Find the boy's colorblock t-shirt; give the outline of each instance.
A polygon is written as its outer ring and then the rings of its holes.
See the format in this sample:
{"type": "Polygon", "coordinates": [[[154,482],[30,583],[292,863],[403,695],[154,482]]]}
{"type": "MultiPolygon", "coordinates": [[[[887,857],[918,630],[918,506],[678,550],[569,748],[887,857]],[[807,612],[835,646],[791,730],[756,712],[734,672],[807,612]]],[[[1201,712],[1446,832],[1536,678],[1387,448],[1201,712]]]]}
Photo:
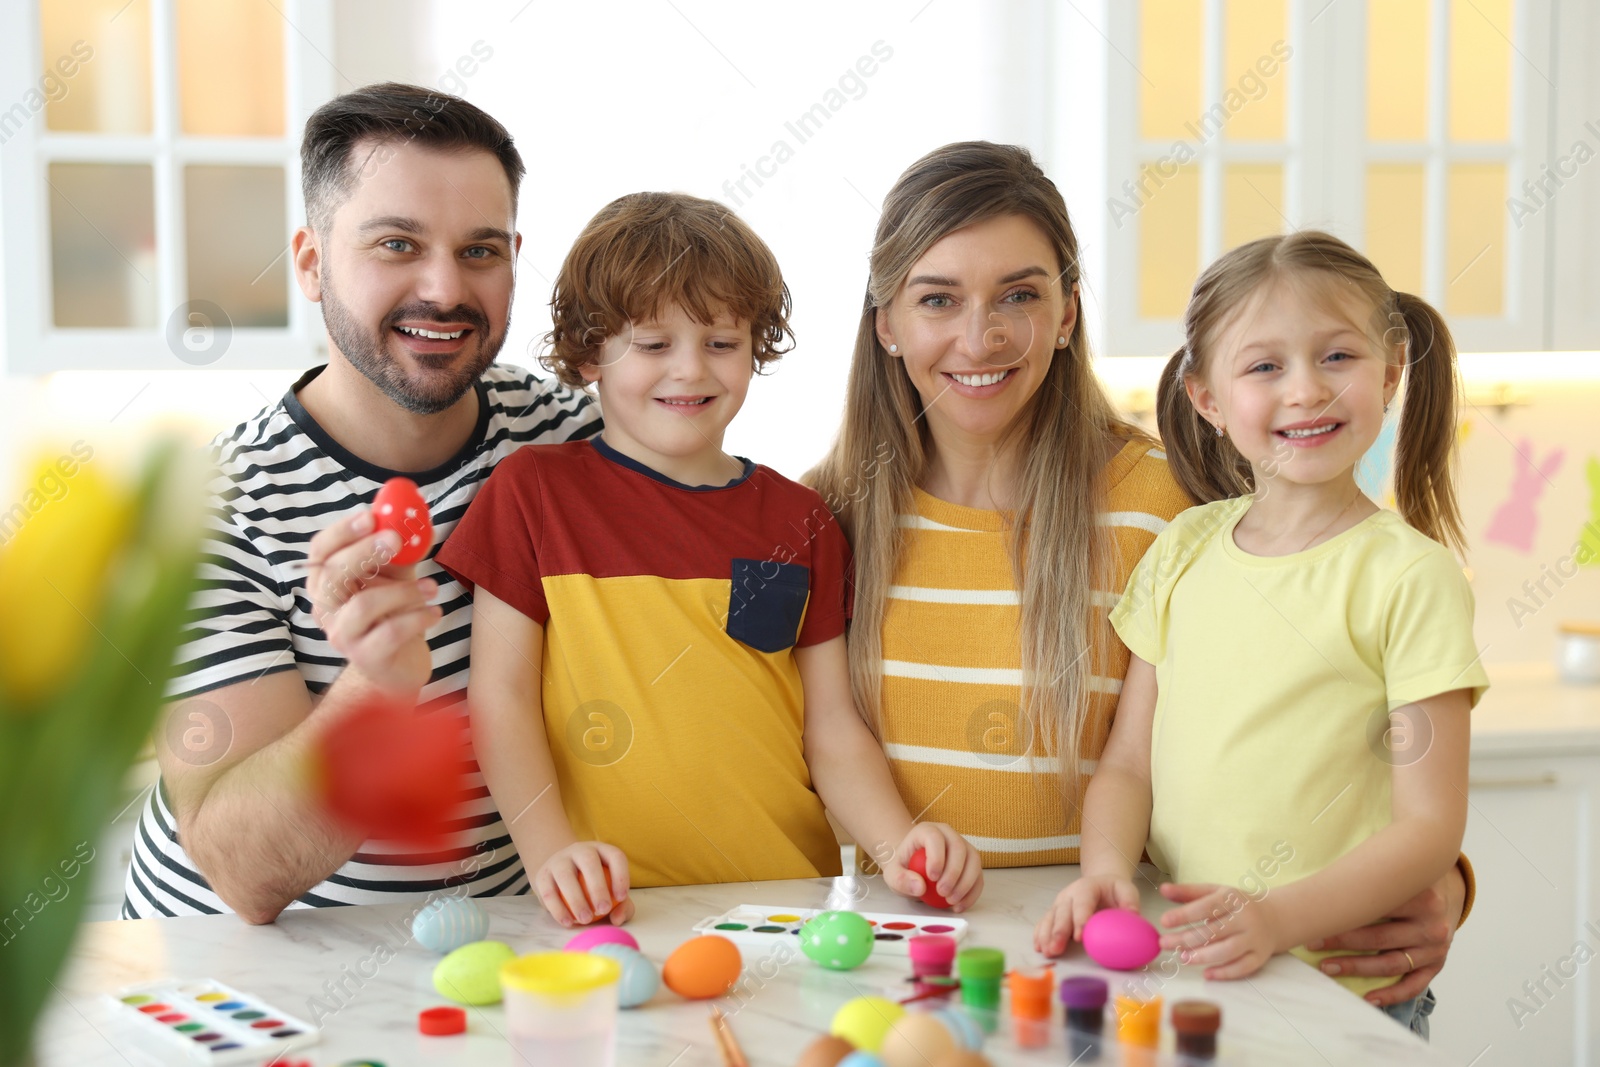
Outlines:
{"type": "MultiPolygon", "coordinates": [[[[1151,858],[1178,881],[1232,885],[1253,896],[1318,872],[1390,823],[1392,765],[1424,756],[1430,743],[1425,719],[1390,733],[1389,711],[1454,690],[1469,689],[1474,706],[1489,683],[1471,632],[1475,601],[1454,555],[1385,510],[1307,551],[1272,558],[1247,554],[1235,544],[1232,531],[1253,501],[1248,497],[1203,504],[1179,516],[1142,559],[1110,619],[1129,650],[1156,666],[1158,694],[1151,739],[1152,810],[1149,849],[1151,858]]],[[[1340,979],[1359,994],[1393,983],[1393,978],[1340,979]]],[[[1295,950],[1313,963],[1333,953],[1295,950]]]]}
{"type": "Polygon", "coordinates": [[[464,585],[483,587],[544,627],[542,712],[565,809],[578,840],[602,840],[626,852],[634,886],[818,877],[840,873],[840,852],[803,758],[803,692],[793,650],[842,635],[848,608],[849,549],[837,523],[816,492],[746,460],[745,475],[727,486],[688,488],[596,441],[521,450],[503,460],[437,557],[464,585]]]}

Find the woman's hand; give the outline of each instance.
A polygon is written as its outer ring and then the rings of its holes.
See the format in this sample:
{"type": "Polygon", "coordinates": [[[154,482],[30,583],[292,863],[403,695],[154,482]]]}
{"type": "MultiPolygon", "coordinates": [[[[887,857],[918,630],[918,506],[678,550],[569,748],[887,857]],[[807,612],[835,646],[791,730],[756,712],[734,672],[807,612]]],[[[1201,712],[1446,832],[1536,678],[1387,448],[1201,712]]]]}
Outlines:
{"type": "Polygon", "coordinates": [[[626,857],[619,848],[600,842],[576,842],[552,854],[539,869],[534,879],[535,891],[551,915],[563,926],[586,925],[600,918],[609,918],[613,925],[625,924],[634,914],[634,906],[629,896],[629,873],[626,857]]]}
{"type": "Polygon", "coordinates": [[[915,852],[925,850],[925,867],[929,880],[956,913],[972,907],[982,893],[983,882],[980,856],[960,834],[945,823],[917,823],[896,848],[887,862],[881,864],[885,883],[897,893],[918,899],[927,891],[927,882],[905,866],[915,852]]]}
{"type": "Polygon", "coordinates": [[[1383,1008],[1419,996],[1443,968],[1464,901],[1465,887],[1460,868],[1454,865],[1444,877],[1378,922],[1332,937],[1308,943],[1309,949],[1372,952],[1376,955],[1346,956],[1322,961],[1321,968],[1328,975],[1403,976],[1398,983],[1365,994],[1368,1002],[1383,1008]]]}
{"type": "Polygon", "coordinates": [[[1235,887],[1206,884],[1166,884],[1159,887],[1163,896],[1181,905],[1162,914],[1160,921],[1162,928],[1189,927],[1161,936],[1160,948],[1178,951],[1181,963],[1205,966],[1204,976],[1208,981],[1245,978],[1259,970],[1276,953],[1292,946],[1283,943],[1283,931],[1273,896],[1252,900],[1235,887]]]}
{"type": "Polygon", "coordinates": [[[1096,911],[1114,907],[1137,912],[1139,908],[1139,892],[1131,880],[1108,875],[1082,876],[1063,889],[1036,926],[1034,944],[1036,951],[1048,957],[1061,956],[1070,941],[1082,941],[1083,927],[1096,911]]]}

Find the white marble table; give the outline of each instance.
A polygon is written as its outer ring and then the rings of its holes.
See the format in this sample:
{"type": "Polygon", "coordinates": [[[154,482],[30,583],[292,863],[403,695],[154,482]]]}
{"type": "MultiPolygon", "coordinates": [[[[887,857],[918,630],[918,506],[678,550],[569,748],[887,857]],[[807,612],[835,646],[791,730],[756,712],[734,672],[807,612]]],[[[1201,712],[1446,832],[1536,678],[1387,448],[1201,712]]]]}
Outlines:
{"type": "MultiPolygon", "coordinates": [[[[87,923],[38,1035],[38,1061],[49,1067],[143,1066],[111,1019],[112,1009],[100,996],[130,984],[168,978],[216,978],[305,1019],[322,1014],[322,1040],[301,1054],[320,1067],[366,1058],[389,1065],[511,1065],[502,1008],[469,1009],[469,1034],[445,1038],[421,1037],[414,1027],[418,1010],[444,1002],[432,991],[430,974],[437,957],[409,940],[410,904],[288,912],[273,926],[249,927],[232,916],[87,923]]],[[[1451,1062],[1385,1016],[1293,957],[1280,957],[1246,982],[1206,982],[1187,968],[1161,985],[1166,1003],[1194,995],[1222,1006],[1221,1064],[1441,1064],[1451,1062]]],[[[852,973],[825,972],[798,954],[782,967],[745,953],[746,976],[737,995],[720,1001],[754,1067],[788,1067],[846,999],[868,993],[908,994],[906,958],[878,954],[852,973]]],[[[638,915],[629,928],[656,964],[691,934],[693,923],[743,903],[803,907],[824,907],[831,893],[854,895],[857,910],[936,912],[891,894],[877,878],[854,883],[843,879],[692,886],[636,891],[638,915]]],[[[619,1030],[618,1064],[681,1067],[721,1064],[709,1027],[707,1004],[686,1002],[663,989],[649,1005],[623,1014],[619,1030]]],[[[972,913],[968,943],[1004,949],[1009,965],[1041,962],[1031,951],[1032,923],[1076,867],[990,871],[984,897],[972,913]]],[[[492,917],[490,935],[521,952],[556,949],[571,935],[545,916],[535,899],[523,897],[484,901],[492,917]]],[[[983,1050],[995,1065],[1067,1062],[1058,1007],[1049,1050],[1018,1050],[1005,1017],[983,1050]]],[[[1074,949],[1057,968],[1057,974],[1100,973],[1117,982],[1074,949]]],[[[1167,905],[1149,892],[1144,913],[1153,917],[1167,905]]],[[[1164,1019],[1163,1048],[1173,1039],[1164,1019]]]]}

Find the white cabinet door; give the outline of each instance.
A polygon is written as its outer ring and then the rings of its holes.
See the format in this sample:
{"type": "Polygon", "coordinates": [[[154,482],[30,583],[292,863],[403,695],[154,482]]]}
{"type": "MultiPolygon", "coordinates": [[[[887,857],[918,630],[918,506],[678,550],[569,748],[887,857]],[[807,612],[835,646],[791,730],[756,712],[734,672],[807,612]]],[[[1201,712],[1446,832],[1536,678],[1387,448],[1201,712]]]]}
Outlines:
{"type": "Polygon", "coordinates": [[[1478,886],[1476,908],[1457,936],[1444,971],[1433,984],[1440,1003],[1432,1018],[1432,1043],[1460,1063],[1481,1067],[1584,1065],[1597,1062],[1589,1032],[1595,967],[1589,955],[1600,957],[1600,914],[1593,909],[1592,799],[1600,758],[1479,758],[1472,764],[1469,817],[1464,849],[1474,865],[1478,886]]]}

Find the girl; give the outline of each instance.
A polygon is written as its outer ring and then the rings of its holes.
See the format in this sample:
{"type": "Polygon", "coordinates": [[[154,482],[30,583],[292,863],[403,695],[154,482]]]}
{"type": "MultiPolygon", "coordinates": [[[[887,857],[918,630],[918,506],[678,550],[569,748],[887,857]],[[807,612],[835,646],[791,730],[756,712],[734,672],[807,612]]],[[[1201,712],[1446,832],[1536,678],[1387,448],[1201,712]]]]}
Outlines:
{"type": "MultiPolygon", "coordinates": [[[[1177,906],[1163,915],[1163,945],[1213,978],[1245,978],[1279,951],[1319,960],[1306,944],[1376,919],[1431,884],[1456,861],[1465,823],[1469,711],[1489,683],[1472,640],[1472,595],[1450,547],[1464,544],[1452,479],[1457,397],[1453,343],[1443,319],[1421,299],[1391,290],[1367,259],[1334,236],[1310,231],[1255,241],[1224,255],[1198,279],[1185,319],[1186,345],[1172,359],[1161,387],[1158,416],[1176,476],[1203,504],[1177,518],[1140,562],[1110,620],[1133,654],[1109,739],[1086,798],[1081,878],[1063,890],[1035,933],[1039,950],[1058,955],[1099,907],[1138,905],[1131,879],[1142,849],[1177,881],[1161,889],[1177,906]],[[1397,515],[1376,506],[1357,487],[1354,468],[1376,439],[1403,378],[1407,391],[1396,460],[1397,515]]],[[[1424,1034],[1418,997],[1389,1009],[1424,1034]]],[[[1346,977],[1341,981],[1363,994],[1394,979],[1346,977]]]]}

